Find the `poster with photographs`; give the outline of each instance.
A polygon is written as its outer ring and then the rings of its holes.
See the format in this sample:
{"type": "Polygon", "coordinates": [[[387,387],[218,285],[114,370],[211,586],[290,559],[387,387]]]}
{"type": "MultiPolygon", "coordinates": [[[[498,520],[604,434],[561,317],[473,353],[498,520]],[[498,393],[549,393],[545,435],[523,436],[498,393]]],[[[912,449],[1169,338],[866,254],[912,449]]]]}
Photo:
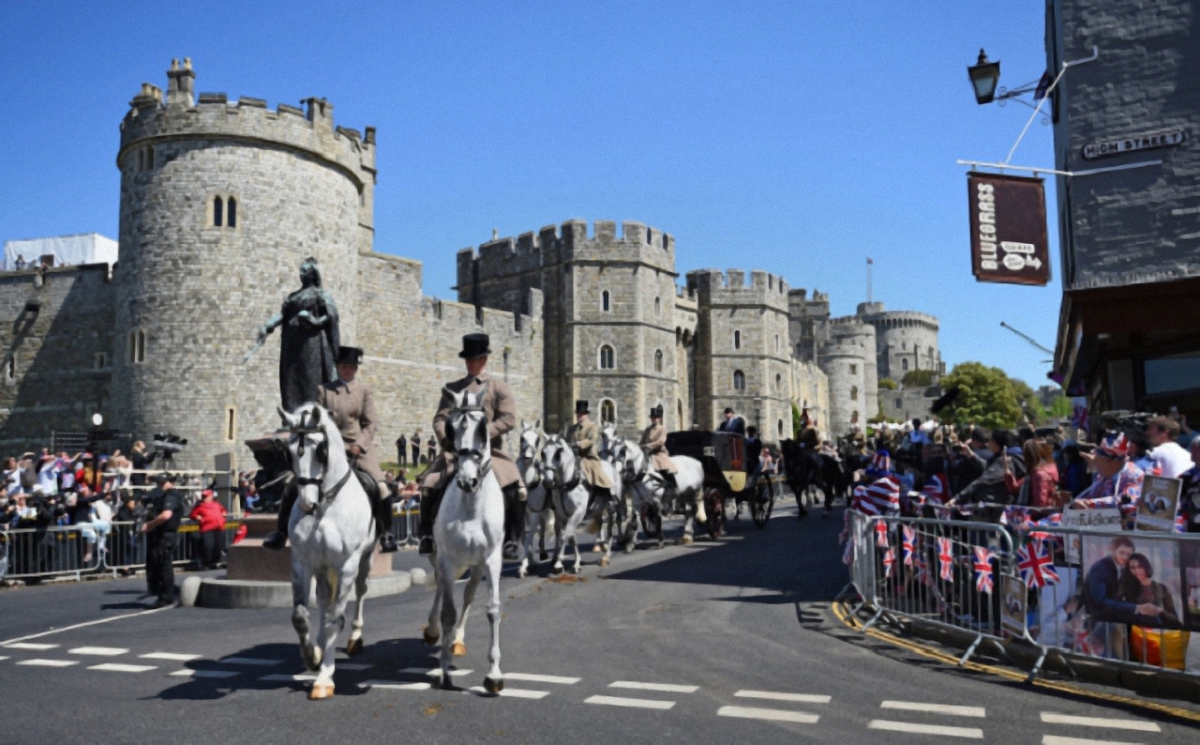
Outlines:
{"type": "Polygon", "coordinates": [[[1024,581],[1019,577],[1007,575],[1000,575],[1001,605],[1001,630],[1005,638],[1013,637],[1018,638],[1025,636],[1027,597],[1028,590],[1024,581]]]}
{"type": "Polygon", "coordinates": [[[1042,646],[1071,649],[1075,640],[1082,631],[1085,614],[1081,597],[1081,583],[1082,573],[1078,568],[1056,566],[1055,569],[1061,579],[1058,583],[1048,584],[1041,588],[1038,603],[1038,626],[1030,629],[1031,636],[1042,646]]]}
{"type": "Polygon", "coordinates": [[[1180,561],[1182,568],[1184,626],[1193,631],[1200,631],[1200,542],[1194,541],[1187,541],[1180,544],[1180,561]]]}
{"type": "Polygon", "coordinates": [[[1157,476],[1145,476],[1135,524],[1137,530],[1168,532],[1174,531],[1177,506],[1182,486],[1180,479],[1157,476]]]}

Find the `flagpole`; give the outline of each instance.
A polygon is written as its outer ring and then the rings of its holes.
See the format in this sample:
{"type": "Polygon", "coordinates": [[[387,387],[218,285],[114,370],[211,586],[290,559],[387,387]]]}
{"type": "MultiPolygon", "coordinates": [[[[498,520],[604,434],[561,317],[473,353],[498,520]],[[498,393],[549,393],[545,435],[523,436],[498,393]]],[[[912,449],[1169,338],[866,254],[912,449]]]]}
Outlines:
{"type": "Polygon", "coordinates": [[[873,261],[869,256],[866,261],[867,299],[866,297],[867,303],[871,303],[873,298],[872,285],[872,273],[873,261]]]}

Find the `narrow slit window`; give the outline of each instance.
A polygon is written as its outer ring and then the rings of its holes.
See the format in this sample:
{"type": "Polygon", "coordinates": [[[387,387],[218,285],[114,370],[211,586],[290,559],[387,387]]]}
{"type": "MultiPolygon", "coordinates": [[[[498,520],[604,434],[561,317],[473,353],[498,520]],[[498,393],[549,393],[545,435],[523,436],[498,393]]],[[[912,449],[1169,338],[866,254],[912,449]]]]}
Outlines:
{"type": "Polygon", "coordinates": [[[600,349],[600,369],[615,369],[615,355],[613,347],[609,345],[603,345],[600,349]]]}
{"type": "Polygon", "coordinates": [[[213,225],[216,227],[221,227],[223,223],[223,200],[219,197],[214,197],[213,204],[213,225]]]}
{"type": "Polygon", "coordinates": [[[237,226],[237,200],[232,196],[228,198],[227,205],[227,226],[233,228],[237,226]]]}
{"type": "Polygon", "coordinates": [[[225,435],[226,442],[232,442],[236,440],[236,409],[231,406],[226,408],[225,435]]]}
{"type": "Polygon", "coordinates": [[[741,349],[742,339],[740,330],[734,330],[733,341],[734,349],[741,349]]]}
{"type": "Polygon", "coordinates": [[[663,372],[664,360],[664,356],[662,350],[656,350],[654,356],[654,367],[655,371],[660,373],[663,372]]]}
{"type": "Polygon", "coordinates": [[[145,361],[146,347],[146,340],[144,331],[138,330],[136,337],[136,362],[141,363],[145,361]]]}
{"type": "Polygon", "coordinates": [[[607,312],[611,311],[610,295],[609,291],[605,290],[602,292],[601,303],[602,311],[607,312]]]}

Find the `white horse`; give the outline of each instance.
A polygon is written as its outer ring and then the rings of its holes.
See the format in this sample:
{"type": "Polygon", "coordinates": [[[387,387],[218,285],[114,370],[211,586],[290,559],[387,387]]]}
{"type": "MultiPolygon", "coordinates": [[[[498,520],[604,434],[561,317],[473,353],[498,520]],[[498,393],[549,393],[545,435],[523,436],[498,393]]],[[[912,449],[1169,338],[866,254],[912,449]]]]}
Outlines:
{"type": "Polygon", "coordinates": [[[547,558],[545,546],[547,535],[554,525],[554,512],[547,498],[548,494],[542,480],[542,464],[541,457],[545,434],[540,430],[540,420],[532,425],[521,422],[520,447],[517,465],[528,492],[525,515],[526,525],[523,555],[518,568],[518,577],[523,578],[527,576],[533,549],[535,533],[539,539],[540,560],[544,562],[547,558]]]}
{"type": "MultiPolygon", "coordinates": [[[[563,558],[568,540],[572,543],[575,556],[574,573],[579,574],[582,559],[578,544],[577,532],[583,520],[587,517],[590,495],[576,456],[571,446],[559,435],[550,435],[543,449],[543,484],[552,497],[555,511],[555,556],[551,571],[556,575],[564,571],[563,558]]],[[[609,463],[601,461],[611,481],[616,482],[615,470],[609,463]]]]}
{"type": "MultiPolygon", "coordinates": [[[[621,477],[628,482],[635,497],[634,512],[635,516],[631,524],[633,534],[629,539],[631,546],[636,537],[637,525],[636,515],[645,507],[647,523],[653,523],[659,548],[663,546],[664,538],[661,526],[661,518],[666,513],[671,501],[668,496],[673,497],[674,511],[682,513],[685,518],[682,544],[693,543],[694,525],[703,495],[704,477],[703,466],[698,460],[685,456],[671,456],[677,470],[675,475],[676,487],[670,490],[662,476],[651,467],[650,459],[640,447],[626,447],[621,477]]],[[[651,531],[650,525],[645,525],[648,538],[651,531]]]]}
{"type": "Polygon", "coordinates": [[[454,406],[448,421],[457,458],[457,472],[452,483],[447,486],[434,526],[435,554],[432,558],[437,588],[424,637],[426,644],[436,644],[443,630],[452,630],[454,641],[441,647],[441,687],[452,688],[450,664],[453,657],[466,655],[464,637],[466,620],[479,582],[486,573],[490,593],[487,614],[491,630],[490,669],[484,681],[484,688],[491,693],[498,693],[505,687],[500,667],[499,627],[502,616],[499,581],[502,569],[505,516],[504,498],[492,468],[487,416],[481,405],[487,387],[476,393],[452,393],[454,406]],[[470,568],[470,577],[464,590],[462,614],[457,616],[454,601],[454,584],[470,568]]]}
{"type": "Polygon", "coordinates": [[[352,590],[356,592],[354,619],[346,653],[354,655],[362,652],[363,608],[375,539],[375,531],[369,499],[351,469],[346,456],[344,442],[328,411],[311,402],[290,413],[280,410],[299,494],[289,520],[294,611],[291,619],[300,639],[302,655],[309,669],[320,671],[309,692],[309,700],[330,699],[334,694],[335,642],[344,625],[346,608],[352,590]],[[307,603],[314,577],[320,625],[315,645],[311,639],[307,603]]]}

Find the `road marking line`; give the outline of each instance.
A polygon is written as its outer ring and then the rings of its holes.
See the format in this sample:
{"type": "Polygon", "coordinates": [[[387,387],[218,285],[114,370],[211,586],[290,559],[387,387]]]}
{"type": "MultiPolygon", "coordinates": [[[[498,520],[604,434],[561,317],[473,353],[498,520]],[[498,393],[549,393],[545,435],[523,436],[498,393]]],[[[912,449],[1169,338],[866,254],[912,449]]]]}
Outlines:
{"type": "Polygon", "coordinates": [[[529,699],[541,699],[550,694],[548,691],[543,691],[524,689],[505,688],[496,694],[489,693],[483,686],[477,686],[469,689],[471,692],[486,695],[498,695],[502,697],[509,697],[529,699]]]}
{"type": "Polygon", "coordinates": [[[57,667],[66,667],[78,664],[78,661],[72,660],[36,659],[19,661],[17,665],[30,666],[57,667]]]}
{"type": "Polygon", "coordinates": [[[142,611],[89,621],[24,636],[0,642],[0,646],[8,646],[15,643],[60,633],[76,629],[110,622],[127,618],[131,618],[161,612],[176,607],[172,605],[168,605],[160,608],[154,608],[142,611]]]}
{"type": "Polygon", "coordinates": [[[632,681],[616,681],[608,685],[611,688],[632,689],[654,691],[659,692],[692,693],[698,690],[698,686],[670,684],[651,683],[632,681]]]}
{"type": "Polygon", "coordinates": [[[128,649],[104,647],[84,646],[86,647],[79,647],[68,650],[68,653],[73,654],[95,656],[117,656],[128,653],[128,649]]]}
{"type": "Polygon", "coordinates": [[[315,681],[318,675],[307,673],[298,673],[296,674],[274,674],[263,676],[258,678],[259,681],[270,682],[286,682],[315,681]]]}
{"type": "Polygon", "coordinates": [[[1138,743],[1133,743],[1113,741],[1108,741],[1092,739],[1044,735],[1042,741],[1042,745],[1141,745],[1138,743]]]}
{"type": "Polygon", "coordinates": [[[739,718],[758,719],[773,721],[781,721],[812,724],[818,723],[819,715],[802,712],[762,708],[734,706],[723,706],[716,711],[718,716],[739,718]]]}
{"type": "Polygon", "coordinates": [[[15,642],[2,645],[8,649],[15,649],[35,651],[45,651],[59,647],[61,645],[55,644],[31,643],[23,643],[15,642]]]}
{"type": "Polygon", "coordinates": [[[157,668],[157,666],[110,663],[101,664],[90,666],[86,669],[92,670],[117,672],[138,673],[146,672],[157,668]]]}
{"type": "Polygon", "coordinates": [[[377,688],[395,690],[430,690],[431,684],[427,682],[416,682],[402,683],[393,681],[379,680],[370,680],[359,684],[359,688],[377,688]]]}
{"type": "Polygon", "coordinates": [[[885,720],[871,720],[868,725],[868,729],[892,731],[909,733],[979,739],[983,739],[983,730],[978,728],[953,727],[949,726],[920,724],[885,720]]]}
{"type": "Polygon", "coordinates": [[[229,678],[240,674],[241,671],[209,670],[184,669],[170,673],[171,676],[178,677],[211,678],[229,678]]]}
{"type": "Polygon", "coordinates": [[[1123,719],[1076,716],[1047,712],[1041,712],[1040,717],[1042,722],[1053,724],[1062,724],[1083,726],[1100,727],[1151,732],[1161,732],[1161,728],[1157,723],[1123,719]]]}
{"type": "Polygon", "coordinates": [[[962,706],[928,703],[898,701],[883,701],[879,707],[887,709],[924,712],[976,718],[983,718],[987,715],[984,707],[962,706]]]}
{"type": "Polygon", "coordinates": [[[832,697],[828,695],[789,693],[751,690],[740,690],[733,695],[737,697],[803,703],[829,703],[832,697]]]}
{"type": "Polygon", "coordinates": [[[504,680],[510,680],[568,685],[572,685],[580,682],[581,678],[575,677],[567,677],[547,675],[522,673],[504,673],[504,680]]]}
{"type": "Polygon", "coordinates": [[[649,709],[666,710],[670,709],[675,705],[675,701],[652,700],[595,695],[584,700],[584,704],[594,704],[649,709]]]}
{"type": "Polygon", "coordinates": [[[353,671],[362,671],[370,668],[374,665],[367,663],[344,663],[338,660],[335,664],[337,669],[353,671]]]}
{"type": "Polygon", "coordinates": [[[8,656],[0,656],[0,661],[10,659],[8,656]]]}
{"type": "Polygon", "coordinates": [[[185,662],[200,658],[203,655],[195,654],[189,654],[162,652],[155,652],[146,654],[139,655],[140,658],[147,659],[152,659],[185,662]]]}
{"type": "MultiPolygon", "coordinates": [[[[410,667],[399,670],[400,673],[427,675],[433,677],[441,677],[442,673],[441,668],[436,668],[430,669],[422,667],[410,667]]],[[[450,671],[451,678],[470,674],[474,671],[470,669],[456,669],[450,671]]]]}
{"type": "Polygon", "coordinates": [[[239,657],[227,657],[218,661],[222,664],[229,664],[253,666],[270,666],[280,664],[285,660],[239,657]]]}

